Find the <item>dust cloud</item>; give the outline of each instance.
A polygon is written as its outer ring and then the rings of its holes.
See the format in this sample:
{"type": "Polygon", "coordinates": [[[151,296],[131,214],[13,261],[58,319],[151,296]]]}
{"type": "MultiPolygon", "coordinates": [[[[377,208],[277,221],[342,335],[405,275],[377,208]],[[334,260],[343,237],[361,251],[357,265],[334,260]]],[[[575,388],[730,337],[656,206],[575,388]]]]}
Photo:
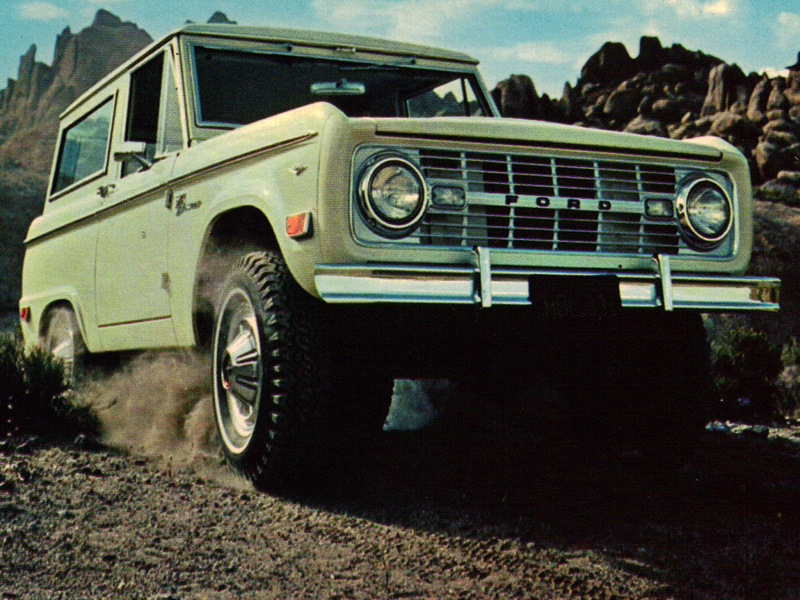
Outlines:
{"type": "Polygon", "coordinates": [[[145,352],[109,375],[95,378],[84,384],[79,392],[82,401],[92,409],[99,422],[101,443],[133,454],[150,458],[170,467],[190,467],[201,471],[221,466],[222,456],[215,430],[211,382],[211,360],[208,354],[193,350],[171,350],[145,352]]]}

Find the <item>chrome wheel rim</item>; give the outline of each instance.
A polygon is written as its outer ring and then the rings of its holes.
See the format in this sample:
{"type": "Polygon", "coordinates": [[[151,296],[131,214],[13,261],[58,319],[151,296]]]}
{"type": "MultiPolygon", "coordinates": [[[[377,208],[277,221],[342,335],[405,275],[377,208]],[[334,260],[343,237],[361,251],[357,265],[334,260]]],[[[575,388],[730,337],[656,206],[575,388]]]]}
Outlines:
{"type": "Polygon", "coordinates": [[[220,433],[224,443],[230,452],[237,454],[245,450],[253,437],[257,421],[261,395],[263,370],[261,346],[258,323],[254,306],[243,290],[235,289],[225,299],[219,314],[214,343],[214,373],[215,411],[220,433]]]}

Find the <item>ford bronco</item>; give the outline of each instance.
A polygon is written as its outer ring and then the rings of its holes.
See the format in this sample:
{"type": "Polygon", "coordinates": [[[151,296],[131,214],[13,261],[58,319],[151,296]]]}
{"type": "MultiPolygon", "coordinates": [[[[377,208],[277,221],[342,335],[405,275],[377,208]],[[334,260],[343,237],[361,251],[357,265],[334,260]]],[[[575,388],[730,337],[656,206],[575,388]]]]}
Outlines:
{"type": "Polygon", "coordinates": [[[74,379],[92,354],[164,347],[208,347],[213,357],[213,402],[219,437],[231,466],[262,484],[301,474],[310,447],[319,452],[332,427],[340,437],[369,423],[380,428],[394,377],[441,377],[481,383],[485,402],[535,376],[562,373],[560,385],[582,413],[646,424],[643,436],[698,429],[708,402],[707,350],[701,312],[778,310],[779,280],[743,276],[752,247],[752,201],[747,161],[733,146],[712,137],[683,142],[501,117],[470,56],[435,48],[346,35],[227,25],[188,25],[149,46],[86,92],[61,115],[60,131],[43,214],[32,223],[27,238],[20,313],[27,346],[41,344],[63,359],[74,379]]]}

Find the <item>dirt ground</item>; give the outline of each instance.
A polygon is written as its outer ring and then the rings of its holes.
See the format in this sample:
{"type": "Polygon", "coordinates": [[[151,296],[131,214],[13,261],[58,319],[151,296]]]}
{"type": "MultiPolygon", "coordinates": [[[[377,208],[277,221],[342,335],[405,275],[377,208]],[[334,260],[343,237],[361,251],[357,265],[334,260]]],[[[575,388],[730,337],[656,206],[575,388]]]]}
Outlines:
{"type": "Polygon", "coordinates": [[[383,438],[368,454],[346,458],[325,477],[288,496],[257,491],[226,473],[214,452],[197,453],[191,461],[175,464],[100,447],[82,438],[73,443],[54,444],[39,440],[12,440],[0,444],[0,599],[140,599],[145,600],[474,598],[713,599],[800,598],[800,428],[767,429],[716,424],[683,469],[662,470],[626,457],[603,461],[585,456],[579,461],[568,452],[520,453],[523,434],[510,422],[501,427],[481,425],[483,438],[473,426],[383,438]]]}

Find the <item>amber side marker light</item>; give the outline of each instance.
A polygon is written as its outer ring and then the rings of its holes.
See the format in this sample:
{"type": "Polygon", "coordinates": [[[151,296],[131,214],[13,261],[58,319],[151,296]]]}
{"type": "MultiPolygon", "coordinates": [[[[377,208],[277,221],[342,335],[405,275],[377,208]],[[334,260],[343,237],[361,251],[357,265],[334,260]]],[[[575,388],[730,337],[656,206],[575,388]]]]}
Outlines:
{"type": "Polygon", "coordinates": [[[29,307],[21,307],[20,310],[19,317],[20,315],[20,320],[26,322],[30,322],[31,318],[31,311],[29,307]]]}
{"type": "Polygon", "coordinates": [[[311,224],[312,222],[312,216],[310,212],[297,213],[286,218],[286,233],[291,238],[296,239],[310,236],[312,232],[311,224]]]}

